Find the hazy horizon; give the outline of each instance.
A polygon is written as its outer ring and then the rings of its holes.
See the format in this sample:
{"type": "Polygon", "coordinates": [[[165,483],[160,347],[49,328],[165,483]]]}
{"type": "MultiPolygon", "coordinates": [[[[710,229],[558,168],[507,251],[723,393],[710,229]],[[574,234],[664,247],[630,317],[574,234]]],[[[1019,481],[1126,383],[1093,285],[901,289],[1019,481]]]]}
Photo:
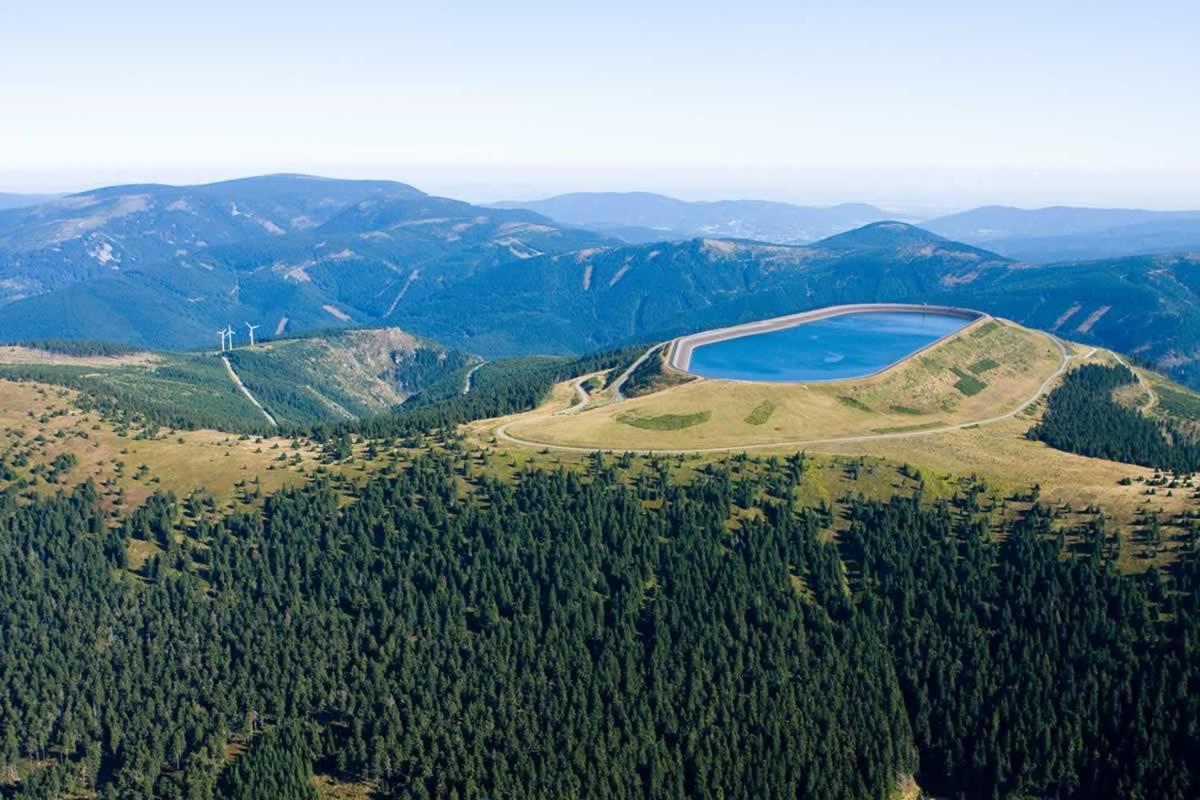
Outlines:
{"type": "Polygon", "coordinates": [[[1166,193],[1150,185],[1158,175],[1125,175],[1124,188],[1117,188],[1108,176],[1082,173],[1066,175],[920,170],[767,170],[735,172],[706,169],[576,169],[490,165],[345,167],[314,165],[299,167],[275,165],[263,169],[231,168],[137,168],[98,170],[71,170],[17,174],[0,172],[0,192],[18,194],[58,194],[82,192],[107,186],[149,183],[185,185],[280,173],[298,173],[338,179],[375,179],[405,182],[429,193],[478,203],[537,200],[572,192],[649,192],[691,201],[734,200],[770,200],[810,206],[867,203],[901,215],[934,216],[982,206],[1000,205],[1034,209],[1057,205],[1100,208],[1137,208],[1169,211],[1200,210],[1200,201],[1191,187],[1200,186],[1200,174],[1191,177],[1178,192],[1166,193]]]}
{"type": "Polygon", "coordinates": [[[11,77],[0,89],[9,124],[0,129],[0,192],[71,191],[124,182],[184,183],[282,171],[402,180],[434,193],[474,200],[527,199],[571,191],[652,191],[688,199],[753,197],[809,204],[860,202],[929,213],[989,204],[1200,209],[1200,149],[1193,145],[1200,107],[1189,100],[1200,81],[1200,55],[1191,39],[1200,25],[1200,6],[1171,0],[1149,0],[1132,13],[1126,3],[1100,2],[1086,8],[1028,0],[983,8],[932,0],[886,8],[876,4],[644,3],[616,0],[601,7],[522,0],[501,6],[471,0],[446,8],[347,0],[331,10],[325,3],[215,0],[201,8],[127,0],[103,4],[52,0],[10,4],[0,11],[0,68],[11,77]]]}

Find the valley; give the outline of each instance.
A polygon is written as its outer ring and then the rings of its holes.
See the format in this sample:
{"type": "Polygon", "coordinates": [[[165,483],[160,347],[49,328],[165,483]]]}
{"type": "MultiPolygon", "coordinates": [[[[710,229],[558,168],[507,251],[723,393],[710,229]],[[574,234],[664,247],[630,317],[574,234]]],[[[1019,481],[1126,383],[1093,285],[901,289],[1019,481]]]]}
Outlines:
{"type": "Polygon", "coordinates": [[[140,414],[146,421],[186,428],[200,426],[238,432],[262,433],[281,426],[293,429],[319,423],[358,419],[385,413],[436,383],[457,381],[478,359],[433,344],[395,328],[328,332],[323,335],[274,340],[217,353],[131,350],[118,356],[91,355],[89,343],[51,343],[55,350],[13,346],[0,349],[0,377],[45,381],[88,392],[106,409],[140,414]]]}

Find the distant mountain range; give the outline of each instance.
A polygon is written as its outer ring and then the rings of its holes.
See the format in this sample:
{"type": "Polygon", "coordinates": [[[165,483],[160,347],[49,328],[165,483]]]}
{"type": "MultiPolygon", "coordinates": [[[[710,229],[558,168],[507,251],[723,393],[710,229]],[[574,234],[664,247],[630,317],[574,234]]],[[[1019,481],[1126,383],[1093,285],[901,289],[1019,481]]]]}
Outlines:
{"type": "MultiPolygon", "coordinates": [[[[535,201],[499,203],[496,207],[529,209],[566,225],[597,231],[629,243],[680,241],[695,237],[739,238],[781,244],[806,244],[875,222],[901,218],[913,223],[917,218],[887,212],[869,204],[850,203],[826,207],[806,207],[787,203],[750,200],[703,202],[690,202],[651,193],[572,193],[535,201]]],[[[922,227],[950,239],[980,246],[1016,260],[1042,263],[1200,250],[1200,211],[1163,212],[1134,209],[1103,209],[1068,207],[1025,209],[1002,206],[987,206],[919,222],[922,227]]]]}
{"type": "MultiPolygon", "coordinates": [[[[901,222],[877,222],[800,247],[708,236],[631,245],[599,232],[576,229],[531,210],[485,207],[428,195],[406,184],[282,175],[190,187],[130,186],[100,189],[0,214],[0,339],[91,338],[178,349],[215,343],[217,326],[247,320],[264,326],[259,335],[328,327],[397,326],[480,355],[580,352],[836,303],[883,300],[958,304],[975,307],[1077,340],[1096,342],[1155,362],[1178,378],[1200,386],[1200,254],[1146,255],[1035,266],[901,222]]],[[[1006,228],[998,240],[1045,235],[1046,227],[1006,228]]]]}
{"type": "Polygon", "coordinates": [[[1038,263],[1200,250],[1200,211],[1163,212],[1132,209],[1102,209],[1067,207],[1024,209],[1001,206],[987,206],[923,222],[922,226],[945,237],[986,247],[1011,258],[1038,263]]]}
{"type": "Polygon", "coordinates": [[[535,211],[563,224],[602,232],[631,243],[686,239],[698,237],[739,238],[787,244],[811,242],[874,222],[895,218],[894,214],[866,204],[850,203],[826,207],[806,207],[787,203],[756,200],[729,200],[706,202],[691,202],[646,192],[624,193],[571,193],[536,201],[499,203],[494,207],[535,211]]]}
{"type": "Polygon", "coordinates": [[[24,208],[39,205],[57,198],[64,195],[46,194],[24,194],[4,193],[0,192],[0,211],[9,209],[24,208]]]}
{"type": "Polygon", "coordinates": [[[134,185],[106,188],[60,198],[34,207],[0,212],[0,329],[5,337],[54,337],[112,339],[148,346],[185,347],[208,341],[219,323],[251,320],[276,333],[322,327],[385,323],[446,284],[502,263],[613,243],[595,233],[567,230],[534,212],[485,208],[425,194],[406,184],[380,181],[344,181],[280,174],[199,186],[134,185]]]}

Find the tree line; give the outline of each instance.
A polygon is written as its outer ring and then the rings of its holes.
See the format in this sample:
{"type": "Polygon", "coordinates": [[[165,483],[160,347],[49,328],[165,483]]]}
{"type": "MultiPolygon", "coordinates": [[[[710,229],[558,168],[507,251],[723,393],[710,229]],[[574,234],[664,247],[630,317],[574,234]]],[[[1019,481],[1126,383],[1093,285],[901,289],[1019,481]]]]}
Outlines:
{"type": "Polygon", "coordinates": [[[1189,435],[1169,422],[1151,417],[1120,404],[1113,397],[1114,390],[1137,382],[1137,376],[1125,365],[1110,366],[1087,364],[1068,373],[1061,384],[1047,398],[1045,412],[1040,422],[1029,430],[1028,436],[1058,449],[1083,455],[1179,472],[1200,471],[1200,445],[1189,435]]]}

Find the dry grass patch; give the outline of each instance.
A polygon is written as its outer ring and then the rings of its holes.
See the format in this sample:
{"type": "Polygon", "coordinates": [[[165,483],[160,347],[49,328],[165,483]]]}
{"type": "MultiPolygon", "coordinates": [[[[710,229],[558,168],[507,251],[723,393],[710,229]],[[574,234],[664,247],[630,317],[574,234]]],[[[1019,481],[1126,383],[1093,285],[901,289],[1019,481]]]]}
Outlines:
{"type": "MultiPolygon", "coordinates": [[[[897,463],[911,463],[927,476],[979,475],[1002,497],[1023,491],[1035,484],[1040,485],[1042,502],[1069,504],[1077,510],[1095,504],[1118,523],[1125,537],[1130,537],[1139,521],[1139,511],[1156,511],[1162,519],[1197,506],[1188,491],[1177,491],[1170,497],[1162,490],[1151,496],[1146,494],[1146,485],[1136,479],[1151,480],[1155,470],[1067,453],[1024,438],[1033,420],[1025,415],[990,425],[920,437],[878,440],[848,444],[815,445],[808,448],[809,452],[848,455],[869,455],[897,463]],[[1129,485],[1121,485],[1124,478],[1134,479],[1129,485]]],[[[1154,563],[1136,558],[1133,544],[1122,548],[1122,568],[1139,571],[1154,563]]]]}
{"type": "Polygon", "coordinates": [[[376,796],[375,790],[372,784],[364,782],[348,782],[340,781],[328,775],[319,774],[313,776],[313,783],[319,797],[323,800],[365,800],[376,796]]]}
{"type": "Polygon", "coordinates": [[[259,481],[264,493],[301,482],[318,461],[320,455],[312,446],[294,450],[289,439],[244,437],[208,430],[174,432],[149,439],[118,435],[110,424],[101,421],[95,412],[84,413],[73,404],[78,393],[57,387],[0,380],[0,432],[0,452],[12,446],[20,450],[33,450],[29,465],[18,470],[19,477],[30,477],[34,466],[51,463],[58,455],[71,454],[77,462],[56,484],[40,480],[37,489],[47,494],[92,478],[100,486],[108,484],[112,494],[122,489],[127,505],[138,505],[156,491],[174,491],[180,498],[195,488],[205,487],[220,503],[235,499],[235,483],[259,481]],[[294,455],[300,455],[300,468],[289,466],[294,455]],[[276,460],[284,453],[289,462],[276,460]]]}
{"type": "Polygon", "coordinates": [[[0,346],[0,364],[27,365],[33,364],[40,365],[85,366],[108,368],[123,366],[148,366],[161,362],[160,357],[148,352],[131,353],[119,356],[75,356],[34,348],[17,345],[0,346]]]}

